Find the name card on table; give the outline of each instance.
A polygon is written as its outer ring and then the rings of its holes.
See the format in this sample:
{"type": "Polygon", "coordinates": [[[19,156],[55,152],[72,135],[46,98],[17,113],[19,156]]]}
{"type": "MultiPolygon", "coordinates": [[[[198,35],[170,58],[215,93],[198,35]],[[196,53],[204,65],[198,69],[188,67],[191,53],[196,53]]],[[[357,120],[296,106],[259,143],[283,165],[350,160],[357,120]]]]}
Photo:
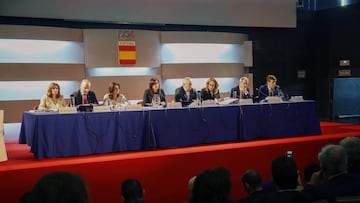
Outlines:
{"type": "Polygon", "coordinates": [[[216,105],[216,104],[215,100],[206,100],[202,102],[203,107],[204,106],[207,106],[216,105]]]}
{"type": "Polygon", "coordinates": [[[291,96],[290,100],[288,101],[296,102],[305,100],[303,98],[303,96],[291,96]]]}
{"type": "Polygon", "coordinates": [[[141,110],[142,108],[143,107],[139,104],[130,104],[126,106],[125,109],[126,110],[141,110]]]}
{"type": "Polygon", "coordinates": [[[167,107],[170,108],[182,108],[182,106],[181,102],[176,102],[174,103],[167,103],[167,107]]]}
{"type": "Polygon", "coordinates": [[[270,96],[266,97],[267,102],[272,103],[278,103],[283,102],[282,98],[278,96],[270,96]]]}
{"type": "Polygon", "coordinates": [[[75,107],[63,107],[59,108],[59,113],[62,114],[66,114],[77,113],[77,108],[75,107]]]}
{"type": "Polygon", "coordinates": [[[252,104],[253,102],[253,100],[251,99],[239,99],[239,103],[242,104],[252,104]]]}
{"type": "Polygon", "coordinates": [[[93,112],[109,112],[110,110],[110,106],[104,106],[100,105],[98,106],[93,106],[93,112]]]}

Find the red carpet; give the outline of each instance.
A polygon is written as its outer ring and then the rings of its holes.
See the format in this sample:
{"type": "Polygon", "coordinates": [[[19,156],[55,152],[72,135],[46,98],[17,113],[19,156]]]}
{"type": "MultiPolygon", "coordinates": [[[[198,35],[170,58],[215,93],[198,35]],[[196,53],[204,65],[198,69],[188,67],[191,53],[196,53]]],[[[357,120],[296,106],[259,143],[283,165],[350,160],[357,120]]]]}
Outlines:
{"type": "Polygon", "coordinates": [[[286,150],[292,150],[299,169],[301,172],[305,165],[311,162],[317,162],[317,154],[323,145],[331,143],[338,144],[341,139],[348,136],[360,136],[360,125],[354,125],[338,123],[321,122],[322,135],[268,140],[262,140],[191,147],[141,152],[127,152],[77,157],[36,160],[29,151],[29,146],[17,144],[17,141],[10,141],[6,143],[9,161],[0,163],[0,190],[1,202],[11,203],[19,202],[19,198],[24,192],[29,191],[37,179],[45,173],[62,170],[71,171],[82,175],[87,182],[91,203],[114,202],[122,202],[120,195],[120,185],[123,180],[131,177],[139,179],[146,190],[145,199],[147,203],[161,203],[169,202],[182,203],[188,199],[187,180],[207,168],[223,166],[229,169],[232,175],[233,186],[232,199],[237,199],[245,195],[240,181],[242,173],[249,168],[253,168],[259,171],[264,179],[270,179],[270,164],[272,159],[282,154],[286,154],[286,150]]]}

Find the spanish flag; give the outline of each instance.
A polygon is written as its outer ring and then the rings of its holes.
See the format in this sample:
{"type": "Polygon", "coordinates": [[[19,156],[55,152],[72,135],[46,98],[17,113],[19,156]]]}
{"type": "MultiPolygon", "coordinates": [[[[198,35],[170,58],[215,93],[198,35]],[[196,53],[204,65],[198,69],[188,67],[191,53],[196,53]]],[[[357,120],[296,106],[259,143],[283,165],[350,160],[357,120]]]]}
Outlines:
{"type": "Polygon", "coordinates": [[[118,50],[119,64],[126,65],[132,65],[136,64],[136,46],[135,41],[120,41],[122,40],[118,41],[118,50]]]}

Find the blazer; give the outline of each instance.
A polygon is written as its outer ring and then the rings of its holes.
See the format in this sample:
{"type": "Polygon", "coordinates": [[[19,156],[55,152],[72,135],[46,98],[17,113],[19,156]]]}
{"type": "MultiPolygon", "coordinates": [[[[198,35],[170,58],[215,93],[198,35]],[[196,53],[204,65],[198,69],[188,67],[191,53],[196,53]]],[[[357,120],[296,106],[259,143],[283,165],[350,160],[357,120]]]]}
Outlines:
{"type": "Polygon", "coordinates": [[[312,201],[327,199],[330,203],[335,201],[336,197],[353,196],[359,196],[360,192],[360,178],[359,174],[346,173],[339,175],[335,176],[328,180],[324,183],[316,186],[308,187],[304,190],[305,194],[309,196],[312,201]]]}
{"type": "MultiPolygon", "coordinates": [[[[175,102],[181,102],[185,101],[186,102],[188,101],[186,96],[186,92],[184,88],[182,86],[178,88],[175,91],[175,102]]],[[[196,91],[193,87],[190,91],[189,100],[189,102],[194,101],[192,100],[196,100],[196,91]]]]}
{"type": "MultiPolygon", "coordinates": [[[[258,93],[259,99],[260,101],[264,99],[268,96],[269,96],[269,90],[267,85],[265,83],[263,86],[262,84],[259,88],[258,93]]],[[[279,95],[279,90],[276,86],[273,90],[273,96],[275,96],[279,95]]]]}
{"type": "Polygon", "coordinates": [[[104,105],[115,105],[120,104],[121,106],[125,106],[129,103],[128,102],[126,98],[123,94],[119,94],[118,98],[117,99],[117,100],[110,99],[109,94],[105,94],[103,99],[104,105]]]}
{"type": "Polygon", "coordinates": [[[233,98],[233,93],[236,92],[236,97],[240,99],[248,99],[252,98],[250,94],[250,91],[248,87],[247,89],[247,93],[243,94],[240,98],[240,90],[239,86],[235,86],[237,87],[233,87],[231,90],[231,94],[230,97],[233,98]]]}
{"type": "Polygon", "coordinates": [[[218,99],[220,98],[220,94],[219,92],[213,95],[210,94],[210,92],[206,91],[206,88],[203,88],[201,91],[201,96],[202,100],[211,100],[218,99]]]}
{"type": "Polygon", "coordinates": [[[58,97],[56,103],[53,102],[52,98],[51,98],[46,95],[44,95],[41,99],[39,104],[38,109],[44,111],[58,111],[60,107],[65,107],[66,105],[65,99],[64,98],[62,94],[59,98],[58,97]]]}
{"type": "MultiPolygon", "coordinates": [[[[93,91],[89,91],[87,95],[87,100],[88,104],[98,104],[98,101],[94,92],[93,91]]],[[[72,95],[74,95],[75,99],[75,104],[76,106],[82,104],[82,95],[80,90],[79,90],[75,92],[74,91],[72,95]]]]}
{"type": "MultiPolygon", "coordinates": [[[[150,106],[152,105],[153,95],[154,95],[151,91],[150,89],[146,89],[144,92],[143,98],[144,106],[150,106]]],[[[160,89],[160,101],[162,102],[166,102],[165,94],[163,90],[164,89],[160,89]]]]}

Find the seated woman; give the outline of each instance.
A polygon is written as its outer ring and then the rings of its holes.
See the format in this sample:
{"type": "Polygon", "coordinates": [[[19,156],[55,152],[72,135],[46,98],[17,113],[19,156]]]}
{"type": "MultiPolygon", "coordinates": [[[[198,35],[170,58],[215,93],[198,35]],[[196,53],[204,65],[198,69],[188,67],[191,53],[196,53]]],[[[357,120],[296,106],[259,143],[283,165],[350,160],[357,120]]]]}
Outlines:
{"type": "Polygon", "coordinates": [[[53,82],[49,85],[47,92],[47,94],[42,97],[39,105],[38,110],[45,111],[58,111],[60,107],[65,107],[66,105],[66,103],[63,96],[60,92],[60,87],[57,83],[53,82]]]}
{"type": "Polygon", "coordinates": [[[158,105],[165,106],[166,104],[166,100],[164,91],[161,89],[160,88],[159,80],[157,79],[151,78],[149,82],[149,88],[144,91],[143,99],[144,105],[145,106],[151,106],[158,105]]]}
{"type": "Polygon", "coordinates": [[[231,98],[236,98],[234,97],[241,99],[250,99],[251,97],[249,87],[248,89],[249,79],[246,77],[241,77],[239,80],[239,85],[231,89],[231,98]]]}
{"type": "Polygon", "coordinates": [[[210,77],[206,83],[206,87],[201,90],[201,96],[202,100],[215,100],[220,99],[220,93],[218,89],[218,83],[215,78],[211,77],[210,77]]]}
{"type": "Polygon", "coordinates": [[[105,94],[103,99],[104,105],[109,105],[115,108],[118,108],[122,106],[126,106],[128,103],[127,99],[126,98],[123,94],[120,94],[120,84],[115,82],[111,82],[108,87],[109,93],[105,94]]]}

